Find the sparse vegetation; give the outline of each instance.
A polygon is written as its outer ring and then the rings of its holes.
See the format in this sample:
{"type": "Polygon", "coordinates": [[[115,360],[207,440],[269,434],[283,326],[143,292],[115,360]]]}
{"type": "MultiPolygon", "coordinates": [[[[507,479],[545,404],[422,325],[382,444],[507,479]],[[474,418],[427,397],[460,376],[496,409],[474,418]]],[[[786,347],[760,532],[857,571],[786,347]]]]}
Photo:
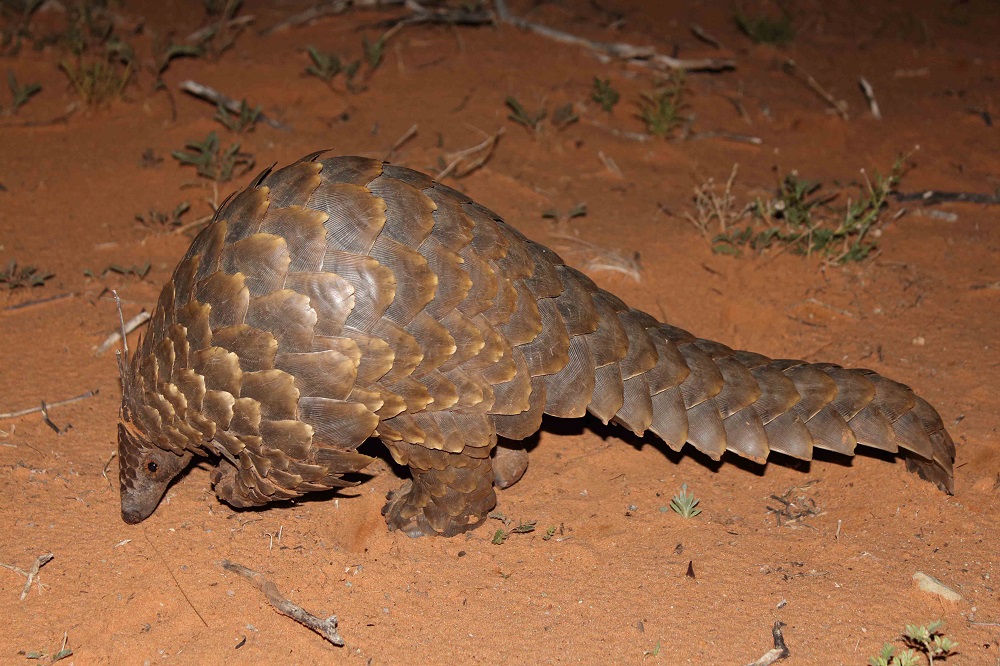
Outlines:
{"type": "Polygon", "coordinates": [[[13,115],[34,95],[41,91],[41,85],[34,83],[25,84],[23,85],[19,84],[13,71],[8,70],[7,79],[9,88],[11,92],[12,102],[10,107],[3,112],[13,115]]]}
{"type": "Polygon", "coordinates": [[[695,517],[701,513],[701,509],[696,507],[700,503],[700,499],[696,498],[693,492],[689,491],[686,483],[681,486],[680,492],[672,497],[669,508],[682,517],[688,519],[695,517]]]}
{"type": "Polygon", "coordinates": [[[110,264],[98,273],[86,268],[84,272],[85,276],[91,278],[104,277],[110,273],[114,273],[123,276],[132,276],[136,277],[140,280],[144,279],[149,273],[151,269],[151,262],[146,262],[145,264],[128,266],[124,266],[116,264],[110,264]]]}
{"type": "Polygon", "coordinates": [[[36,46],[43,46],[48,43],[59,44],[69,55],[60,61],[60,66],[73,88],[85,104],[90,107],[106,106],[122,97],[136,70],[138,60],[132,46],[115,35],[115,19],[98,3],[81,3],[67,9],[67,26],[64,32],[48,36],[36,41],[36,46]]]}
{"type": "Polygon", "coordinates": [[[909,649],[896,653],[895,647],[891,643],[886,643],[878,656],[869,657],[869,666],[918,666],[923,662],[917,655],[922,653],[930,666],[934,665],[936,657],[942,661],[956,653],[958,643],[945,636],[942,630],[944,622],[939,619],[927,625],[906,625],[902,639],[909,649]]]}
{"type": "MultiPolygon", "coordinates": [[[[506,96],[505,104],[510,110],[508,119],[528,129],[537,137],[542,134],[544,121],[549,117],[548,109],[544,105],[536,111],[530,112],[519,100],[512,96],[506,96]]],[[[557,130],[562,130],[579,120],[574,103],[568,103],[557,108],[550,117],[549,124],[557,130]]]]}
{"type": "Polygon", "coordinates": [[[26,0],[22,2],[0,2],[0,19],[6,23],[0,28],[0,55],[14,56],[19,52],[22,44],[22,40],[31,38],[29,27],[32,16],[43,4],[44,0],[26,0]]]}
{"type": "Polygon", "coordinates": [[[357,60],[345,63],[337,54],[320,51],[312,46],[308,46],[307,50],[312,62],[305,70],[307,74],[315,76],[330,85],[339,74],[343,73],[347,89],[353,91],[353,80],[359,69],[361,62],[357,60]]]}
{"type": "Polygon", "coordinates": [[[507,96],[505,100],[505,104],[511,111],[507,118],[537,134],[540,132],[541,123],[546,118],[548,114],[547,110],[544,106],[533,113],[527,111],[525,107],[513,96],[507,96]]]}
{"type": "Polygon", "coordinates": [[[687,214],[688,220],[706,236],[717,253],[739,255],[745,248],[760,253],[777,246],[800,255],[819,255],[830,264],[863,261],[877,248],[889,196],[898,184],[902,175],[905,156],[900,156],[887,176],[876,173],[872,180],[863,172],[864,181],[857,186],[857,194],[841,207],[832,205],[841,192],[821,193],[822,184],[801,178],[794,170],[781,179],[774,198],[757,200],[742,208],[736,206],[732,188],[736,173],[735,168],[722,191],[711,179],[695,190],[696,215],[687,214]],[[751,223],[738,226],[748,216],[751,223]]]}
{"type": "MultiPolygon", "coordinates": [[[[507,518],[500,511],[495,511],[488,514],[488,518],[501,521],[505,526],[496,530],[491,540],[494,545],[502,545],[511,534],[522,534],[534,532],[536,527],[536,521],[523,521],[512,527],[513,521],[507,518]]],[[[548,540],[555,532],[555,528],[550,528],[550,532],[547,532],[548,538],[543,537],[543,540],[548,540]]]]}
{"type": "Polygon", "coordinates": [[[132,66],[116,60],[90,60],[78,59],[74,62],[65,60],[60,63],[60,67],[64,72],[77,93],[87,106],[94,107],[105,106],[116,100],[121,98],[132,76],[132,66]]]}
{"type": "Polygon", "coordinates": [[[174,230],[180,228],[183,224],[182,216],[190,210],[190,205],[187,201],[180,203],[172,212],[165,212],[152,209],[145,215],[138,213],[135,214],[135,219],[141,223],[145,228],[159,232],[165,232],[174,230]]]}
{"type": "Polygon", "coordinates": [[[44,286],[45,282],[53,276],[53,273],[41,270],[33,266],[27,266],[19,267],[15,261],[11,260],[4,271],[0,271],[0,285],[4,285],[11,291],[18,288],[28,288],[40,286],[44,286]]]}
{"type": "Polygon", "coordinates": [[[172,155],[182,165],[195,167],[198,175],[219,183],[228,182],[236,176],[243,175],[253,168],[255,160],[252,154],[239,151],[241,146],[238,141],[223,149],[216,132],[212,131],[203,141],[191,141],[184,145],[187,150],[174,151],[172,155]]]}
{"type": "Polygon", "coordinates": [[[262,113],[262,107],[258,105],[254,107],[249,106],[244,98],[240,103],[238,111],[234,113],[227,110],[224,105],[219,104],[214,119],[218,121],[229,130],[235,133],[240,134],[251,132],[254,128],[262,113]]]}
{"type": "Polygon", "coordinates": [[[620,94],[611,84],[609,79],[601,79],[595,76],[590,99],[599,104],[602,110],[610,114],[620,99],[620,94]]]}
{"type": "Polygon", "coordinates": [[[792,24],[790,14],[783,9],[779,18],[765,15],[749,17],[737,12],[734,18],[737,27],[756,44],[762,43],[780,46],[789,44],[795,38],[795,29],[792,24]]]}
{"type": "Polygon", "coordinates": [[[197,33],[196,43],[200,53],[215,60],[235,45],[235,41],[246,27],[246,22],[239,20],[236,16],[242,5],[242,0],[206,0],[204,4],[207,14],[215,19],[211,24],[197,33]]]}
{"type": "Polygon", "coordinates": [[[651,92],[643,93],[639,102],[639,111],[638,116],[644,123],[648,132],[657,137],[669,137],[691,119],[683,114],[687,107],[685,100],[685,81],[683,73],[678,72],[674,74],[667,80],[651,92]]]}
{"type": "Polygon", "coordinates": [[[307,50],[312,64],[306,67],[305,72],[322,80],[332,87],[334,81],[338,75],[343,74],[346,91],[353,93],[359,93],[367,89],[369,81],[374,73],[381,65],[384,59],[386,40],[382,37],[372,42],[368,40],[367,36],[362,36],[362,58],[352,60],[344,59],[336,53],[321,51],[312,46],[308,46],[307,50]],[[358,77],[363,63],[366,71],[362,77],[358,77]]]}
{"type": "Polygon", "coordinates": [[[384,58],[386,42],[385,38],[381,37],[373,42],[368,41],[367,36],[362,36],[362,45],[365,61],[370,72],[375,71],[381,64],[384,58]]]}

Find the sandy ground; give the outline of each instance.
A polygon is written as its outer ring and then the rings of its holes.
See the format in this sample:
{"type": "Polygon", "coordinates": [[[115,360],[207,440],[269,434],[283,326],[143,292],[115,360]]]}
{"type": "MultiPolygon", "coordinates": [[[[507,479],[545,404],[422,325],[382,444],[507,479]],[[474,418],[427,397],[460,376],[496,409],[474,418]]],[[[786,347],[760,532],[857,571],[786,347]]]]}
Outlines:
{"type": "MultiPolygon", "coordinates": [[[[97,396],[49,410],[59,435],[36,414],[0,420],[0,561],[26,570],[41,553],[55,554],[22,601],[23,576],[0,568],[0,663],[28,663],[29,653],[55,654],[66,640],[76,664],[336,663],[748,663],[771,647],[771,625],[781,620],[794,664],[863,664],[908,624],[943,619],[960,652],[948,664],[1000,664],[998,561],[1000,248],[997,208],[963,204],[915,207],[885,227],[878,256],[864,263],[823,269],[820,261],[784,253],[738,259],[717,255],[686,219],[695,185],[740,169],[735,191],[741,201],[772,193],[777,177],[792,170],[829,186],[889,167],[897,154],[913,151],[900,190],[940,189],[992,193],[1000,186],[1000,140],[991,118],[1000,95],[1000,7],[988,1],[917,3],[793,2],[796,37],[788,47],[753,45],[736,27],[727,2],[565,1],[513,4],[517,14],[594,39],[645,45],[682,57],[733,57],[736,70],[687,77],[694,132],[726,131],[761,137],[762,145],[715,139],[638,142],[619,132],[642,132],[635,101],[654,84],[649,68],[597,60],[590,51],[502,27],[409,26],[394,35],[366,91],[352,94],[305,75],[306,48],[358,54],[362,35],[374,38],[406,10],[351,12],[268,36],[256,34],[309,4],[247,2],[240,12],[256,21],[220,59],[175,59],[163,77],[177,106],[142,73],[120,102],[49,123],[78,98],[56,65],[65,55],[57,44],[0,58],[0,68],[43,87],[18,113],[0,119],[0,265],[15,260],[54,274],[43,286],[0,292],[0,413],[97,390],[97,396]],[[779,459],[763,468],[727,456],[719,465],[692,451],[674,454],[654,438],[639,440],[593,420],[550,422],[531,443],[531,466],[521,482],[500,494],[500,510],[513,522],[536,521],[537,530],[492,544],[498,521],[460,538],[415,540],[387,532],[378,509],[399,479],[387,463],[375,463],[370,480],[347,492],[260,511],[233,511],[211,493],[208,463],[197,466],[176,483],[153,517],[136,527],[120,520],[114,453],[120,388],[113,356],[94,349],[118,324],[107,289],[119,290],[127,317],[150,307],[191,237],[146,229],[133,216],[191,202],[185,223],[209,213],[213,192],[169,155],[215,128],[227,145],[235,138],[212,119],[213,107],[178,92],[178,82],[190,78],[251,100],[291,129],[262,125],[239,139],[262,167],[320,149],[376,157],[437,174],[442,155],[474,145],[501,127],[506,131],[488,164],[461,180],[445,179],[579,265],[590,255],[556,235],[542,212],[587,202],[588,214],[560,224],[560,231],[641,261],[641,280],[596,267],[587,270],[600,285],[666,321],[737,348],[872,368],[910,385],[938,407],[958,446],[955,495],[950,497],[905,472],[890,456],[825,457],[807,466],[779,459]],[[220,569],[225,558],[263,572],[296,602],[320,616],[337,613],[346,647],[337,648],[272,610],[248,581],[220,569]],[[533,109],[576,103],[581,121],[559,131],[547,123],[537,136],[507,119],[509,94],[533,109]],[[819,514],[789,527],[767,510],[788,492],[815,503],[819,514]],[[846,121],[781,66],[789,57],[849,107],[846,121]],[[702,515],[687,521],[665,508],[683,482],[701,498],[702,515]],[[623,99],[610,117],[589,99],[593,77],[609,78],[623,99]],[[964,597],[955,604],[916,589],[910,577],[919,570],[938,578],[964,597]],[[874,120],[856,83],[860,75],[872,82],[885,117],[874,120]],[[692,35],[695,23],[724,46],[717,50],[692,35]],[[144,278],[104,271],[150,264],[144,278]],[[415,123],[418,133],[393,152],[393,144],[415,123]]],[[[152,33],[180,38],[207,22],[201,3],[126,2],[113,8],[129,41],[148,59],[152,33]]],[[[40,34],[59,30],[62,13],[50,9],[32,22],[40,34]]],[[[249,174],[221,186],[220,197],[249,181],[249,174]]]]}

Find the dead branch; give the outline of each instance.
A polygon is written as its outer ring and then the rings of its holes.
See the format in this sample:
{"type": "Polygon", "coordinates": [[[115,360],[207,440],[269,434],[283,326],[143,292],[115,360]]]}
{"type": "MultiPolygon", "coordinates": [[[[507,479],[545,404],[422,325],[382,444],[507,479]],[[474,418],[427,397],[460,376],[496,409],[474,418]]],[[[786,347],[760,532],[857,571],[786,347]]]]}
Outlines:
{"type": "Polygon", "coordinates": [[[69,118],[78,110],[79,105],[76,101],[68,105],[63,113],[50,119],[38,121],[38,120],[21,121],[17,122],[0,124],[0,127],[40,127],[64,123],[68,122],[69,118]]]}
{"type": "Polygon", "coordinates": [[[569,252],[578,252],[584,255],[583,268],[589,271],[609,271],[621,273],[638,282],[642,282],[641,267],[638,251],[630,256],[620,250],[606,248],[577,237],[571,234],[557,231],[549,234],[554,237],[570,244],[564,246],[569,252]]]}
{"type": "Polygon", "coordinates": [[[772,633],[774,644],[774,648],[770,650],[758,659],[746,666],[769,666],[774,663],[790,656],[790,652],[787,647],[782,632],[782,628],[786,626],[782,621],[776,621],[773,626],[772,633]]]}
{"type": "Polygon", "coordinates": [[[386,154],[383,161],[389,161],[401,146],[417,135],[418,129],[418,124],[415,123],[395,142],[386,154]]]}
{"type": "Polygon", "coordinates": [[[255,20],[254,16],[248,15],[231,19],[221,26],[214,24],[195,31],[186,37],[186,41],[195,43],[199,43],[210,38],[220,29],[229,30],[235,28],[242,28],[251,23],[255,20]]]}
{"type": "Polygon", "coordinates": [[[753,145],[763,145],[763,140],[759,137],[720,130],[715,131],[710,131],[693,133],[687,136],[687,140],[712,139],[721,139],[741,143],[747,143],[753,145]]]}
{"type": "Polygon", "coordinates": [[[921,192],[892,192],[893,196],[900,202],[912,201],[918,201],[926,205],[931,205],[943,203],[969,203],[989,205],[1000,204],[1000,192],[993,194],[942,191],[938,190],[929,190],[921,192]]]}
{"type": "Polygon", "coordinates": [[[652,134],[635,132],[625,130],[621,130],[607,125],[601,122],[587,118],[582,118],[583,122],[603,130],[615,136],[626,139],[643,143],[652,141],[656,138],[652,134]]]}
{"type": "Polygon", "coordinates": [[[873,117],[878,120],[882,119],[880,108],[875,95],[874,90],[870,83],[863,77],[860,77],[859,84],[866,99],[873,117]]]}
{"type": "Polygon", "coordinates": [[[720,42],[707,33],[699,24],[692,24],[690,27],[691,32],[699,39],[717,49],[722,49],[720,42]]]}
{"type": "MultiPolygon", "coordinates": [[[[184,80],[179,86],[181,90],[203,100],[208,101],[218,106],[223,106],[228,111],[235,114],[240,114],[241,103],[208,86],[196,82],[192,80],[184,80]]],[[[262,112],[258,117],[258,119],[277,129],[288,131],[291,130],[288,126],[262,112]]]]}
{"type": "Polygon", "coordinates": [[[20,596],[22,602],[27,596],[33,583],[37,581],[39,594],[41,594],[43,587],[39,577],[39,569],[54,558],[54,554],[48,553],[37,557],[30,569],[26,571],[12,565],[0,562],[0,566],[6,568],[26,577],[26,581],[20,596]]]}
{"type": "Polygon", "coordinates": [[[352,8],[369,8],[392,7],[405,4],[405,0],[332,0],[314,6],[302,12],[293,15],[270,27],[260,31],[259,36],[265,36],[292,28],[307,25],[321,18],[341,14],[352,8]]]}
{"type": "Polygon", "coordinates": [[[276,585],[257,572],[241,565],[224,559],[220,565],[228,571],[238,574],[246,578],[263,592],[268,601],[275,610],[314,631],[336,646],[344,646],[344,641],[337,631],[337,615],[332,615],[324,619],[319,618],[295,604],[282,595],[276,585]]]}
{"type": "Polygon", "coordinates": [[[445,156],[449,163],[434,179],[439,181],[450,175],[457,179],[468,175],[485,165],[492,155],[500,138],[506,132],[501,126],[494,134],[488,137],[482,142],[472,147],[449,154],[445,156]],[[478,156],[459,170],[459,165],[465,160],[478,153],[478,156]]]}
{"type": "Polygon", "coordinates": [[[72,292],[65,293],[43,298],[31,300],[5,307],[4,311],[12,311],[60,300],[71,297],[76,296],[76,294],[72,292]]]}
{"type": "MultiPolygon", "coordinates": [[[[142,311],[124,323],[123,331],[125,335],[129,334],[141,325],[150,319],[151,315],[147,311],[142,311]]],[[[106,338],[97,348],[96,352],[97,356],[102,354],[122,340],[122,331],[115,331],[106,338]]]]}
{"type": "Polygon", "coordinates": [[[99,389],[93,389],[77,396],[51,403],[43,401],[40,406],[4,413],[0,413],[0,419],[8,419],[38,412],[44,412],[53,407],[60,406],[83,400],[95,396],[99,393],[99,389]]]}
{"type": "Polygon", "coordinates": [[[653,46],[636,46],[625,43],[612,43],[598,42],[565,32],[512,15],[506,5],[506,0],[494,0],[494,6],[499,21],[527,31],[532,32],[561,43],[582,46],[604,55],[653,68],[692,71],[720,71],[734,69],[736,65],[734,60],[711,58],[690,60],[676,58],[657,53],[653,46]]]}
{"type": "Polygon", "coordinates": [[[845,121],[849,119],[846,109],[847,105],[845,101],[841,100],[837,100],[818,83],[815,78],[796,64],[794,60],[788,59],[784,64],[784,71],[791,76],[802,82],[831,106],[834,111],[845,121]]]}

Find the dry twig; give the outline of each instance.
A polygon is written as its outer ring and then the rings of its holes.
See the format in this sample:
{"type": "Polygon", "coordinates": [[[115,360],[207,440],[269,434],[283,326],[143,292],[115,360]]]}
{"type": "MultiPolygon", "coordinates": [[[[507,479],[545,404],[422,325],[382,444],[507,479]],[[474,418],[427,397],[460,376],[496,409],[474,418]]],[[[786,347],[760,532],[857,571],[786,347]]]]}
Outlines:
{"type": "Polygon", "coordinates": [[[395,142],[386,154],[384,160],[389,161],[400,147],[414,137],[415,137],[418,131],[418,124],[415,123],[395,142]]]}
{"type": "Polygon", "coordinates": [[[930,205],[942,203],[969,203],[989,205],[1000,204],[1000,192],[993,194],[972,193],[964,192],[952,192],[936,190],[928,190],[921,192],[893,192],[892,195],[899,201],[918,201],[926,205],[930,205]]]}
{"type": "Polygon", "coordinates": [[[843,100],[837,100],[818,83],[815,78],[796,64],[794,60],[788,59],[784,65],[785,72],[804,83],[806,85],[830,105],[835,112],[846,122],[849,118],[846,109],[848,104],[843,100]]]}
{"type": "Polygon", "coordinates": [[[688,140],[711,139],[716,138],[741,143],[747,143],[753,145],[763,145],[763,140],[759,137],[741,134],[722,130],[716,130],[714,131],[699,132],[690,134],[686,137],[688,140]]]}
{"type": "Polygon", "coordinates": [[[873,117],[878,120],[881,120],[881,113],[879,105],[875,96],[874,90],[870,83],[863,77],[860,77],[859,84],[866,99],[873,117]]]}
{"type": "Polygon", "coordinates": [[[275,584],[267,579],[261,574],[244,566],[224,559],[220,564],[226,570],[245,577],[263,592],[268,601],[275,610],[314,631],[336,646],[344,646],[344,641],[337,631],[337,615],[331,615],[324,620],[310,613],[283,596],[275,584]]]}
{"type": "Polygon", "coordinates": [[[449,162],[445,168],[434,178],[439,181],[450,175],[457,179],[468,175],[485,165],[492,155],[500,138],[506,132],[501,126],[494,134],[488,137],[482,142],[472,147],[446,155],[445,157],[449,162]],[[474,155],[479,155],[466,164],[463,168],[459,169],[459,165],[474,155]]]}
{"type": "Polygon", "coordinates": [[[26,577],[26,581],[20,596],[22,602],[27,596],[33,583],[37,582],[39,594],[42,593],[43,587],[39,577],[39,569],[54,558],[54,554],[48,553],[37,557],[30,569],[26,571],[12,565],[0,562],[0,566],[6,568],[26,577]]]}
{"type": "Polygon", "coordinates": [[[101,355],[122,339],[122,332],[126,335],[130,333],[150,319],[151,315],[147,311],[142,311],[124,323],[122,331],[115,331],[106,338],[98,347],[96,351],[96,355],[101,355]]]}
{"type": "Polygon", "coordinates": [[[790,652],[787,647],[782,632],[782,628],[787,625],[780,621],[776,621],[773,626],[772,633],[774,643],[774,647],[755,661],[746,666],[769,666],[774,663],[790,656],[790,652]]]}
{"type": "Polygon", "coordinates": [[[601,54],[652,68],[666,70],[705,71],[722,71],[736,68],[735,62],[730,59],[707,58],[703,59],[680,59],[657,53],[654,47],[636,46],[625,43],[608,43],[594,41],[568,33],[512,15],[506,5],[506,0],[494,0],[497,17],[499,21],[562,43],[582,46],[601,54]]]}
{"type": "Polygon", "coordinates": [[[11,311],[18,310],[36,305],[44,304],[75,296],[77,295],[72,292],[65,293],[38,299],[31,300],[5,307],[4,311],[11,311]]]}
{"type": "Polygon", "coordinates": [[[566,241],[577,247],[565,246],[567,250],[580,252],[586,257],[583,262],[583,269],[590,271],[596,271],[601,270],[622,273],[639,283],[642,279],[641,272],[642,268],[639,258],[639,253],[635,252],[630,256],[621,251],[602,247],[596,244],[567,233],[559,232],[552,232],[551,237],[566,241]]]}
{"type": "Polygon", "coordinates": [[[99,393],[99,389],[94,389],[77,396],[51,403],[43,401],[40,406],[4,413],[0,413],[0,419],[8,419],[38,412],[44,413],[50,408],[65,405],[95,396],[99,393]]]}
{"type": "MultiPolygon", "coordinates": [[[[222,106],[228,111],[237,115],[240,113],[241,103],[208,86],[196,82],[192,80],[184,80],[179,86],[181,90],[203,100],[208,101],[218,106],[222,106]]],[[[277,120],[261,112],[258,119],[277,129],[288,131],[289,127],[277,120]]]]}

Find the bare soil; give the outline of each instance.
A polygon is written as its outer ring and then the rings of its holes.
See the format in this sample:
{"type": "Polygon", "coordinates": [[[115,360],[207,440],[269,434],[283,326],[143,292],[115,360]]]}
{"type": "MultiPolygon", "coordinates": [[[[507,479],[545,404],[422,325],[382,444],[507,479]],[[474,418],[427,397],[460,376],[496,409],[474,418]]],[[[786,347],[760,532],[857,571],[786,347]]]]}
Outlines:
{"type": "MultiPolygon", "coordinates": [[[[175,59],[164,76],[169,92],[152,92],[148,72],[137,77],[120,102],[49,123],[78,99],[57,64],[66,54],[56,45],[0,58],[0,67],[44,88],[16,113],[0,119],[0,271],[13,259],[55,274],[41,286],[0,292],[0,413],[97,390],[97,396],[48,411],[57,433],[37,413],[0,420],[0,561],[26,570],[41,553],[55,554],[23,601],[23,576],[0,568],[0,663],[29,663],[27,653],[56,654],[66,636],[74,664],[333,663],[748,663],[772,647],[771,626],[782,620],[793,664],[863,664],[908,624],[943,619],[960,652],[948,664],[1000,664],[999,530],[1000,236],[996,207],[961,204],[915,206],[886,225],[875,258],[837,268],[787,252],[737,258],[718,255],[688,221],[694,187],[711,177],[723,182],[737,162],[739,200],[771,196],[779,176],[792,171],[830,187],[891,166],[897,154],[912,152],[900,189],[995,192],[1000,185],[1000,135],[993,124],[1000,92],[1000,6],[988,1],[876,3],[841,0],[792,3],[796,38],[787,46],[754,45],[736,28],[729,3],[623,0],[513,3],[516,14],[596,40],[646,45],[682,57],[732,57],[736,70],[687,76],[693,132],[726,131],[761,137],[761,146],[715,138],[641,142],[610,131],[644,133],[635,102],[654,85],[654,72],[511,28],[415,25],[395,33],[365,92],[351,93],[304,74],[308,47],[358,56],[362,34],[374,39],[407,10],[353,11],[265,37],[258,31],[308,7],[308,3],[247,1],[240,13],[256,20],[219,59],[175,59]],[[381,158],[436,174],[443,155],[474,145],[502,126],[506,132],[487,164],[461,180],[445,179],[580,266],[592,255],[558,236],[542,212],[587,203],[588,215],[559,223],[559,232],[641,261],[641,280],[595,266],[587,271],[600,285],[668,322],[737,348],[870,368],[910,385],[939,409],[958,446],[954,497],[908,474],[899,460],[865,451],[853,460],[830,455],[807,465],[778,458],[764,468],[727,456],[718,465],[688,448],[676,455],[654,438],[640,440],[594,420],[552,421],[530,442],[531,464],[522,481],[500,494],[499,509],[514,525],[535,520],[536,530],[492,543],[499,520],[459,538],[415,539],[387,531],[378,510],[400,479],[387,463],[375,463],[370,479],[350,491],[256,511],[235,511],[214,498],[206,462],[180,478],[152,518],[135,527],[121,522],[114,453],[120,388],[113,354],[94,351],[119,323],[108,289],[121,293],[126,318],[151,307],[191,236],[150,231],[133,216],[191,201],[186,223],[211,213],[213,191],[169,155],[215,128],[226,145],[236,138],[212,119],[214,108],[177,90],[189,78],[260,105],[290,130],[262,125],[239,139],[261,167],[322,149],[381,158]],[[264,573],[292,600],[322,617],[336,612],[347,645],[338,649],[271,609],[258,589],[219,566],[226,558],[264,573]],[[575,103],[582,120],[560,131],[546,123],[537,135],[508,120],[508,94],[532,109],[575,103]],[[781,67],[789,57],[849,108],[847,121],[781,67]],[[767,509],[788,493],[815,503],[817,515],[784,525],[767,509]],[[684,482],[701,498],[702,515],[686,521],[665,507],[684,482]],[[589,98],[594,76],[610,79],[623,99],[609,116],[589,98]],[[964,597],[957,604],[916,589],[911,577],[917,570],[935,576],[964,597]],[[870,80],[885,117],[873,119],[856,81],[870,80]],[[691,34],[693,23],[723,44],[717,50],[691,34]],[[152,266],[142,279],[104,269],[152,266]],[[394,151],[393,144],[415,123],[418,134],[394,151]]],[[[123,33],[147,59],[153,33],[181,38],[207,22],[201,4],[127,1],[113,8],[123,33]]],[[[31,23],[39,33],[58,31],[64,14],[50,4],[31,23]]],[[[253,177],[246,174],[221,187],[220,198],[253,177]]],[[[744,13],[777,12],[772,4],[748,4],[744,13]]]]}

